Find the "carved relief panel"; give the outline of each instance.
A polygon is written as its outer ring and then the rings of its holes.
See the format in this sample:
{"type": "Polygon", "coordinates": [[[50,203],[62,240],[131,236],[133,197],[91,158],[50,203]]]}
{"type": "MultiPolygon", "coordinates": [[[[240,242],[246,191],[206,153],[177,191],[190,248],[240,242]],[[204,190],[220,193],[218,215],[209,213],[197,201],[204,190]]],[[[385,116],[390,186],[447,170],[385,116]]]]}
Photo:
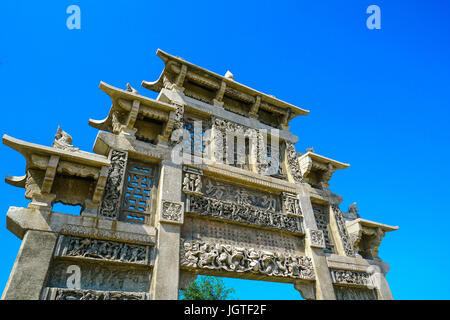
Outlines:
{"type": "Polygon", "coordinates": [[[149,292],[151,280],[151,268],[153,264],[153,250],[151,246],[126,242],[69,235],[60,235],[51,264],[42,298],[53,300],[89,300],[150,299],[149,292]]]}
{"type": "Polygon", "coordinates": [[[88,260],[99,261],[129,263],[143,265],[149,265],[151,261],[151,252],[149,246],[114,241],[83,237],[73,236],[65,236],[61,235],[59,239],[55,252],[55,257],[80,258],[88,260]]]}
{"type": "Polygon", "coordinates": [[[296,194],[286,193],[288,192],[284,192],[281,194],[282,200],[282,207],[284,214],[289,215],[300,217],[302,216],[302,213],[300,207],[299,201],[296,194]]]}
{"type": "Polygon", "coordinates": [[[181,254],[180,259],[182,267],[193,269],[202,269],[211,270],[219,272],[236,272],[241,274],[258,275],[273,277],[313,280],[315,279],[311,258],[305,256],[266,250],[261,250],[239,246],[222,244],[217,242],[207,242],[199,240],[192,240],[190,241],[182,240],[181,247],[181,254]]]}
{"type": "Polygon", "coordinates": [[[43,300],[150,300],[151,298],[150,293],[133,292],[111,291],[88,290],[76,289],[52,288],[45,288],[43,295],[43,300]]]}
{"type": "Polygon", "coordinates": [[[342,212],[340,210],[338,205],[332,205],[332,210],[337,227],[340,238],[342,242],[343,248],[345,255],[350,256],[354,256],[355,254],[353,247],[353,244],[349,236],[343,216],[342,212]]]}
{"type": "Polygon", "coordinates": [[[298,183],[299,183],[303,182],[303,178],[298,159],[294,144],[290,142],[286,142],[286,165],[291,175],[293,182],[298,183]]]}
{"type": "Polygon", "coordinates": [[[129,153],[117,150],[112,150],[110,154],[110,158],[111,164],[109,170],[102,202],[100,207],[99,216],[104,218],[117,219],[119,218],[120,208],[120,202],[121,194],[124,178],[125,170],[128,158],[128,154],[129,153]]]}
{"type": "MultiPolygon", "coordinates": [[[[140,292],[149,292],[151,276],[150,269],[133,267],[122,265],[100,264],[96,262],[84,261],[80,261],[76,264],[80,269],[80,289],[88,289],[92,290],[109,291],[140,292]]],[[[69,267],[75,264],[74,261],[66,260],[55,260],[52,265],[49,271],[49,275],[46,287],[61,288],[68,288],[67,284],[70,276],[69,267]]]]}
{"type": "MultiPolygon", "coordinates": [[[[185,210],[189,213],[227,221],[233,223],[250,225],[255,227],[270,228],[281,230],[298,234],[303,234],[302,218],[300,209],[296,195],[290,194],[277,195],[270,193],[253,190],[214,180],[210,178],[204,178],[201,180],[199,174],[194,177],[203,187],[202,192],[193,193],[191,190],[183,191],[187,194],[185,198],[186,203],[185,210]],[[284,208],[282,211],[281,204],[282,200],[284,208]]],[[[186,172],[184,183],[192,188],[195,186],[195,180],[191,179],[191,174],[187,179],[186,172]]]]}
{"type": "Polygon", "coordinates": [[[210,178],[204,178],[204,196],[210,198],[222,201],[232,202],[241,205],[250,205],[265,210],[276,212],[280,211],[281,208],[279,196],[270,193],[247,189],[248,188],[239,187],[223,182],[217,181],[210,178]]]}

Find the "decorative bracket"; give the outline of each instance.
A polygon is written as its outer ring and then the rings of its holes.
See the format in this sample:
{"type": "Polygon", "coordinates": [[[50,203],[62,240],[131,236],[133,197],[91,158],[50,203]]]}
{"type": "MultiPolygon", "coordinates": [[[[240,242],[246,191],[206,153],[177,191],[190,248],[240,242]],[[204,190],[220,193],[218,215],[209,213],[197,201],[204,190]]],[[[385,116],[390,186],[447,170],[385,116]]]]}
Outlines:
{"type": "Polygon", "coordinates": [[[180,72],[176,80],[176,82],[174,86],[173,87],[181,91],[184,91],[184,86],[183,88],[185,78],[187,73],[187,65],[183,64],[182,64],[180,72]]]}
{"type": "Polygon", "coordinates": [[[315,287],[315,282],[310,281],[298,280],[294,283],[294,288],[298,291],[304,299],[309,300],[316,300],[315,287]]]}
{"type": "Polygon", "coordinates": [[[381,260],[378,256],[378,248],[386,232],[394,231],[399,228],[396,226],[391,226],[359,218],[354,220],[346,222],[346,227],[348,230],[349,235],[352,240],[353,247],[355,252],[359,255],[366,259],[381,260]]]}
{"type": "Polygon", "coordinates": [[[261,96],[256,96],[255,101],[253,104],[249,113],[249,117],[257,118],[258,117],[258,113],[261,102],[261,96]]]}
{"type": "Polygon", "coordinates": [[[319,189],[328,190],[329,186],[329,181],[336,170],[348,168],[349,164],[342,163],[320,155],[316,154],[312,148],[298,158],[299,168],[303,180],[311,185],[311,186],[319,189]]]}
{"type": "Polygon", "coordinates": [[[223,80],[220,84],[219,90],[217,92],[216,96],[213,100],[214,105],[216,106],[223,107],[223,98],[226,88],[226,82],[224,81],[223,80]]]}

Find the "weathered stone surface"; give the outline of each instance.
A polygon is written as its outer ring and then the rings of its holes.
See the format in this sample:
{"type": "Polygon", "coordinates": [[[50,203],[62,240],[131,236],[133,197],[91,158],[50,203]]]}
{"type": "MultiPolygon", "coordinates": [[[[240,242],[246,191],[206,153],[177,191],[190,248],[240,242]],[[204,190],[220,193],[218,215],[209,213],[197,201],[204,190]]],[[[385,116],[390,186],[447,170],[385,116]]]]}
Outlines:
{"type": "Polygon", "coordinates": [[[41,292],[45,284],[46,278],[57,238],[57,234],[51,232],[47,232],[30,230],[26,232],[24,237],[9,279],[3,292],[2,299],[7,300],[36,300],[40,299],[41,292]]]}
{"type": "Polygon", "coordinates": [[[49,273],[48,279],[45,286],[55,288],[68,288],[69,278],[71,274],[68,271],[69,266],[75,265],[80,268],[80,288],[84,290],[86,289],[108,291],[141,292],[148,292],[150,287],[151,277],[151,273],[149,268],[124,265],[117,265],[87,261],[76,261],[69,259],[55,259],[52,263],[49,273]]]}
{"type": "Polygon", "coordinates": [[[179,281],[179,271],[180,233],[182,220],[176,223],[172,220],[167,220],[166,209],[163,203],[173,203],[182,207],[176,209],[176,218],[179,212],[182,218],[183,212],[183,206],[181,205],[182,187],[182,166],[163,161],[161,168],[160,180],[158,193],[159,205],[158,213],[155,223],[158,229],[158,254],[156,255],[153,276],[154,281],[152,282],[151,293],[154,298],[158,300],[169,300],[178,299],[179,281]]]}
{"type": "Polygon", "coordinates": [[[114,221],[103,219],[96,217],[77,216],[54,212],[49,213],[45,211],[44,212],[34,209],[14,207],[10,207],[7,216],[7,228],[18,237],[22,239],[26,231],[31,230],[49,231],[59,233],[71,235],[90,236],[101,239],[108,239],[135,243],[152,244],[156,244],[156,229],[150,225],[136,224],[119,221],[114,221]]]}
{"type": "Polygon", "coordinates": [[[86,289],[88,290],[74,289],[52,288],[46,288],[43,295],[43,299],[48,300],[150,300],[151,297],[150,294],[144,293],[129,292],[119,291],[104,291],[94,290],[86,289]]]}
{"type": "Polygon", "coordinates": [[[346,222],[346,226],[349,232],[349,236],[353,245],[353,247],[356,253],[364,258],[371,259],[380,259],[378,256],[378,248],[381,243],[382,238],[384,237],[386,232],[390,232],[398,229],[399,228],[382,224],[359,218],[350,221],[346,222]]]}
{"type": "Polygon", "coordinates": [[[88,237],[68,236],[60,236],[54,255],[56,257],[66,257],[85,260],[100,261],[148,265],[151,263],[151,252],[149,246],[119,242],[108,240],[102,240],[88,237]]]}
{"type": "Polygon", "coordinates": [[[335,286],[336,298],[338,300],[376,300],[378,299],[376,291],[373,289],[362,288],[354,287],[349,287],[337,286],[336,288],[335,286]]]}
{"type": "Polygon", "coordinates": [[[245,225],[226,224],[220,221],[215,221],[208,219],[202,219],[192,216],[186,218],[181,231],[182,237],[187,240],[201,240],[213,243],[215,242],[235,246],[241,246],[263,250],[267,250],[292,254],[296,253],[304,255],[304,240],[296,235],[276,230],[250,228],[245,225]]]}
{"type": "Polygon", "coordinates": [[[378,257],[378,249],[384,234],[397,228],[361,219],[355,204],[342,213],[338,205],[344,200],[328,188],[335,170],[349,168],[347,164],[319,155],[310,147],[303,155],[294,149],[298,138],[289,131],[289,121],[310,112],[238,83],[230,72],[222,76],[158,50],[157,54],[164,60],[165,67],[158,81],[141,83],[143,87],[158,92],[157,99],[150,99],[129,85],[124,90],[101,82],[99,88],[111,97],[112,105],[105,120],[90,120],[89,124],[99,130],[92,153],[82,151],[73,146],[71,136],[59,127],[51,147],[26,142],[4,135],[3,143],[23,154],[27,163],[24,177],[5,177],[8,184],[25,189],[25,198],[31,200],[27,208],[9,207],[6,227],[23,241],[2,299],[92,300],[114,300],[177,299],[179,290],[186,289],[198,274],[291,283],[305,299],[393,299],[385,276],[390,267],[378,257]],[[81,216],[52,211],[55,203],[81,206],[81,216]]]}
{"type": "Polygon", "coordinates": [[[240,273],[253,273],[276,277],[281,277],[296,278],[312,280],[315,278],[311,260],[310,258],[303,256],[264,250],[259,250],[252,248],[240,247],[218,243],[211,243],[195,240],[187,241],[183,240],[181,254],[181,266],[197,269],[197,268],[240,273]]]}

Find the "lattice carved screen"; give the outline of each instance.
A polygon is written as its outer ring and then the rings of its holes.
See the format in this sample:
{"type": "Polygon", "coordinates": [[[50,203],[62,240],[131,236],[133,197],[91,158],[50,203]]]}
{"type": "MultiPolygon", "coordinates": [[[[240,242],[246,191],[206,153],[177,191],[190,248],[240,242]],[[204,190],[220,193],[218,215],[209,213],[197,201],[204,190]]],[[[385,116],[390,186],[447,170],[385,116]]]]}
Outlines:
{"type": "Polygon", "coordinates": [[[143,223],[147,222],[151,211],[151,192],[154,184],[155,166],[130,161],[128,164],[122,199],[121,214],[121,220],[128,221],[139,222],[143,223]]]}
{"type": "Polygon", "coordinates": [[[323,251],[334,252],[334,247],[333,240],[329,231],[329,211],[326,207],[321,205],[313,204],[313,210],[316,223],[319,230],[323,231],[325,241],[326,249],[325,247],[323,251]]]}

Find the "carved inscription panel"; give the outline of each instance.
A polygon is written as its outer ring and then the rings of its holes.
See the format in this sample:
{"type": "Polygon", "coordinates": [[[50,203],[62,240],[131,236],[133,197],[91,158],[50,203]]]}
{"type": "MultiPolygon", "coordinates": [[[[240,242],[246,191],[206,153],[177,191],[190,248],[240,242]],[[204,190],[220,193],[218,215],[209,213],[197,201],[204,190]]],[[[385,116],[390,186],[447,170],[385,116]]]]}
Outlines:
{"type": "Polygon", "coordinates": [[[304,254],[304,238],[277,231],[257,229],[214,221],[191,217],[185,217],[185,222],[182,231],[182,238],[188,240],[200,240],[240,246],[258,249],[277,251],[289,253],[304,254]]]}

